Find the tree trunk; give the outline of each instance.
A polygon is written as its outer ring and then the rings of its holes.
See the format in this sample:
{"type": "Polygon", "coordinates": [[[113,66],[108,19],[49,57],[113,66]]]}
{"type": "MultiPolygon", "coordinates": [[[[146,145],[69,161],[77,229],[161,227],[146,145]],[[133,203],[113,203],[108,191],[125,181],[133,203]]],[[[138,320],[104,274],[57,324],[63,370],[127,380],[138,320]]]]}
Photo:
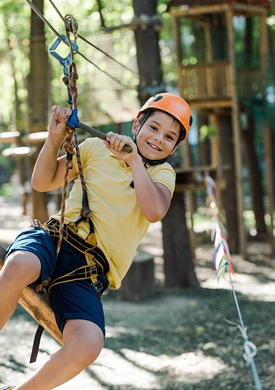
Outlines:
{"type": "MultiPolygon", "coordinates": [[[[198,145],[200,160],[200,164],[204,166],[209,165],[212,163],[210,156],[211,156],[211,151],[209,137],[208,137],[203,141],[199,141],[198,145]]],[[[203,125],[208,125],[208,116],[203,114],[202,113],[198,111],[197,116],[197,126],[199,130],[203,125]]]]}
{"type": "Polygon", "coordinates": [[[169,211],[162,221],[163,243],[165,249],[164,254],[165,283],[167,287],[190,287],[188,286],[198,287],[199,285],[195,272],[194,267],[190,242],[189,237],[189,233],[186,225],[184,196],[182,193],[176,192],[172,199],[169,211]]]}
{"type": "Polygon", "coordinates": [[[226,227],[229,235],[228,240],[229,248],[232,253],[239,253],[238,219],[237,212],[236,186],[235,179],[234,157],[233,138],[231,116],[223,115],[217,115],[217,124],[220,130],[221,158],[221,164],[229,164],[231,168],[230,170],[225,170],[223,173],[226,183],[226,189],[221,191],[221,197],[223,200],[223,207],[225,211],[226,219],[226,227]]]}
{"type": "Polygon", "coordinates": [[[157,22],[156,12],[157,0],[133,0],[133,3],[135,18],[140,18],[144,17],[145,20],[150,18],[151,22],[137,27],[135,30],[135,36],[137,52],[137,63],[140,76],[140,83],[138,93],[139,99],[142,105],[153,95],[159,92],[165,92],[165,86],[162,78],[163,76],[161,66],[159,43],[159,31],[160,27],[157,22]]]}
{"type": "MultiPolygon", "coordinates": [[[[22,136],[24,129],[22,125],[23,121],[21,117],[20,110],[20,105],[21,103],[19,97],[18,90],[18,86],[16,76],[16,70],[14,64],[14,59],[12,55],[12,49],[10,53],[12,58],[11,65],[12,72],[14,83],[14,121],[15,129],[21,133],[22,136]]],[[[25,157],[16,157],[16,163],[17,169],[20,181],[20,185],[22,190],[21,197],[21,202],[23,209],[23,215],[27,215],[27,195],[25,189],[25,183],[26,179],[25,174],[25,157]]],[[[16,141],[16,145],[21,146],[22,142],[19,137],[16,141]]]]}
{"type": "MultiPolygon", "coordinates": [[[[30,133],[45,131],[47,127],[48,118],[48,112],[49,80],[49,69],[48,54],[46,50],[44,27],[44,23],[36,14],[32,9],[31,14],[30,52],[30,72],[28,76],[28,90],[29,112],[29,125],[30,133]]],[[[48,218],[47,205],[47,193],[39,193],[33,190],[32,195],[33,217],[44,221],[48,218]]],[[[39,152],[43,144],[37,144],[37,153],[36,153],[30,157],[30,172],[32,172],[39,152]]],[[[44,0],[34,0],[33,2],[36,7],[43,13],[44,0]]]]}
{"type": "Polygon", "coordinates": [[[260,172],[257,154],[255,148],[255,123],[250,116],[249,121],[248,129],[243,131],[242,132],[242,138],[248,167],[249,175],[250,188],[251,192],[253,209],[255,217],[257,234],[266,233],[266,227],[264,217],[263,192],[262,187],[261,172],[260,172]]]}
{"type": "MultiPolygon", "coordinates": [[[[182,193],[175,193],[169,210],[162,222],[163,241],[164,251],[164,268],[166,285],[170,287],[177,287],[198,286],[198,282],[195,273],[188,231],[186,224],[185,213],[185,207],[182,193]],[[182,255],[184,252],[184,259],[182,255]]],[[[137,60],[140,78],[139,99],[142,106],[148,98],[157,93],[165,91],[165,86],[163,82],[161,64],[159,44],[159,24],[155,23],[157,19],[156,14],[157,0],[133,0],[135,18],[139,18],[143,16],[145,20],[151,19],[151,23],[145,24],[136,28],[135,35],[137,50],[137,60]]]]}

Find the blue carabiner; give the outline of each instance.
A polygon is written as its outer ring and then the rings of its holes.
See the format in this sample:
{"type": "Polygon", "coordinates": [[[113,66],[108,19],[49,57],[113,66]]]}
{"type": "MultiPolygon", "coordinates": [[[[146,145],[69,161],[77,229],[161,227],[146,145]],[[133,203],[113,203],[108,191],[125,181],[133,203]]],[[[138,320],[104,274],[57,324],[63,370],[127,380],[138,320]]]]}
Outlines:
{"type": "Polygon", "coordinates": [[[79,125],[78,113],[78,109],[74,108],[72,111],[72,114],[68,119],[66,124],[70,129],[75,130],[79,125]]]}
{"type": "MultiPolygon", "coordinates": [[[[64,74],[67,75],[69,74],[68,68],[72,61],[71,54],[69,53],[67,57],[64,58],[62,57],[55,51],[61,42],[64,41],[68,44],[68,40],[65,34],[61,34],[54,42],[49,49],[49,53],[58,60],[60,64],[64,67],[64,74]]],[[[72,53],[76,53],[78,49],[78,47],[75,43],[74,41],[69,42],[71,43],[72,53]]]]}

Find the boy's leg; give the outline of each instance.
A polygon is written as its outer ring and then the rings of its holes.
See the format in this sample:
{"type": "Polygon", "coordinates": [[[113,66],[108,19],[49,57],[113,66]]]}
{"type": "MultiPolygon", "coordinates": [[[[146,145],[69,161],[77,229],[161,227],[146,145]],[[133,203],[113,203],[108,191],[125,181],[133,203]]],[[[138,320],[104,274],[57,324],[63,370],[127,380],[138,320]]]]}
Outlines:
{"type": "Polygon", "coordinates": [[[50,357],[43,365],[42,367],[35,372],[29,380],[15,388],[17,390],[50,390],[66,382],[74,377],[95,361],[102,349],[104,340],[102,331],[95,323],[85,320],[67,320],[65,325],[63,334],[64,342],[64,346],[50,357]]]}
{"type": "Polygon", "coordinates": [[[41,264],[39,259],[35,254],[25,251],[14,251],[8,256],[2,269],[0,272],[0,295],[1,299],[0,310],[0,330],[1,330],[14,311],[16,307],[22,291],[27,285],[32,283],[38,279],[41,271],[41,264]]]}

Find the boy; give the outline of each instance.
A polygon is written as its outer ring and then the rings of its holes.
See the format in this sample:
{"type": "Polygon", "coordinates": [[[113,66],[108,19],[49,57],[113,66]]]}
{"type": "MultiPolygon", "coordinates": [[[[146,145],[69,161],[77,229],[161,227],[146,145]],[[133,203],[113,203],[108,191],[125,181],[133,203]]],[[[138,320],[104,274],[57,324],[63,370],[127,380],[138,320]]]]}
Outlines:
{"type": "MultiPolygon", "coordinates": [[[[106,142],[92,137],[87,139],[80,145],[80,154],[92,218],[90,222],[80,217],[83,200],[82,188],[76,156],[73,160],[73,167],[69,172],[69,181],[76,179],[65,208],[65,227],[61,249],[56,261],[56,239],[59,226],[60,214],[55,215],[46,224],[23,231],[8,248],[5,264],[0,275],[0,293],[1,299],[0,330],[13,312],[23,289],[27,285],[38,285],[51,276],[49,291],[52,308],[55,314],[57,323],[63,335],[64,346],[54,354],[27,380],[14,389],[21,390],[51,390],[71,379],[96,360],[103,346],[105,333],[104,318],[100,295],[108,286],[117,290],[130,265],[138,245],[144,236],[151,222],[159,221],[164,217],[168,210],[175,185],[175,173],[172,167],[165,161],[186,137],[192,123],[191,108],[181,97],[168,93],[161,93],[149,99],[141,109],[134,120],[133,127],[134,140],[127,136],[118,135],[111,132],[106,135],[106,142]],[[122,150],[124,145],[130,145],[133,152],[127,153],[122,150]]],[[[48,128],[48,137],[38,157],[32,176],[32,187],[39,192],[49,191],[62,186],[64,179],[65,157],[57,158],[58,151],[66,133],[66,123],[71,114],[71,110],[54,105],[48,128]]]]}

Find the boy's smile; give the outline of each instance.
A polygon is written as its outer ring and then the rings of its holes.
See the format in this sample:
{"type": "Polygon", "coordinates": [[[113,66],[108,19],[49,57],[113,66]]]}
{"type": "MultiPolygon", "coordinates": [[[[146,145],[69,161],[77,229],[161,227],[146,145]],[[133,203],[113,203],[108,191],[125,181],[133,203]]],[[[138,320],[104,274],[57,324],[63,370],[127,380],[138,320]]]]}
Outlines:
{"type": "Polygon", "coordinates": [[[152,148],[158,150],[162,150],[160,148],[154,145],[149,142],[147,144],[152,147],[152,148]]]}
{"type": "Polygon", "coordinates": [[[149,160],[159,160],[163,159],[167,157],[173,152],[180,134],[180,125],[174,118],[167,114],[161,111],[156,111],[151,114],[142,127],[139,132],[139,126],[134,127],[133,131],[137,136],[137,145],[140,152],[142,156],[149,160]]]}

